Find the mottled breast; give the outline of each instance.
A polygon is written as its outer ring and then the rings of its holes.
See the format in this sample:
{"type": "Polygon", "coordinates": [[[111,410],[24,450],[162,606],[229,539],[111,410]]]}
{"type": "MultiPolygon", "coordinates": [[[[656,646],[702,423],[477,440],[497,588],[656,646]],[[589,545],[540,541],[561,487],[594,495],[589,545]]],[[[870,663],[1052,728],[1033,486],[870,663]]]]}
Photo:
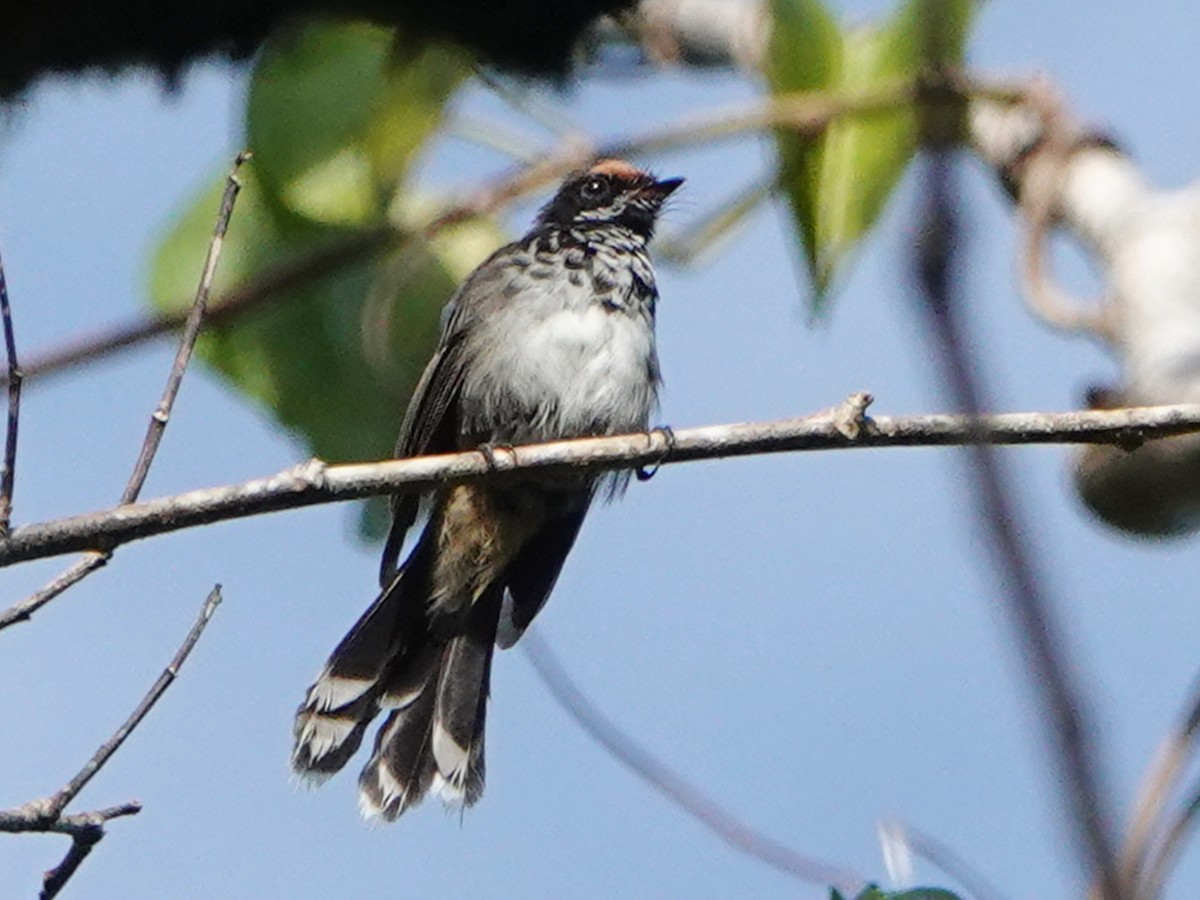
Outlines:
{"type": "Polygon", "coordinates": [[[508,263],[506,276],[491,284],[502,295],[488,304],[488,325],[472,329],[469,366],[459,399],[464,429],[498,443],[516,443],[588,435],[644,430],[656,400],[658,368],[654,342],[655,281],[643,243],[633,246],[573,239],[557,232],[532,239],[508,263]]]}

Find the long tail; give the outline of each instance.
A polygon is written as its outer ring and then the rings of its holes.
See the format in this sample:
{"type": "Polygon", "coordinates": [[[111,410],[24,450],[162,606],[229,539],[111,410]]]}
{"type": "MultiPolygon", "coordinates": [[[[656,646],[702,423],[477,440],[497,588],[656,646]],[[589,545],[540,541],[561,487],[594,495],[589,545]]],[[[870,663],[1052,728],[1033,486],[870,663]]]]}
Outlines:
{"type": "Polygon", "coordinates": [[[484,725],[492,656],[503,591],[500,585],[489,587],[448,634],[429,620],[430,577],[436,540],[423,539],[396,579],[378,598],[335,649],[298,710],[294,725],[293,769],[306,778],[322,780],[341,769],[358,748],[368,725],[382,709],[392,711],[376,737],[374,750],[360,777],[360,806],[365,815],[393,820],[433,789],[449,801],[471,805],[482,795],[484,774],[484,725]]]}
{"type": "Polygon", "coordinates": [[[360,807],[365,815],[393,820],[433,790],[446,801],[473,805],[482,794],[484,785],[484,733],[491,664],[500,606],[500,590],[492,590],[473,605],[465,631],[445,642],[430,640],[425,656],[405,676],[403,686],[386,695],[396,703],[384,725],[379,730],[372,755],[359,777],[360,807]]]}

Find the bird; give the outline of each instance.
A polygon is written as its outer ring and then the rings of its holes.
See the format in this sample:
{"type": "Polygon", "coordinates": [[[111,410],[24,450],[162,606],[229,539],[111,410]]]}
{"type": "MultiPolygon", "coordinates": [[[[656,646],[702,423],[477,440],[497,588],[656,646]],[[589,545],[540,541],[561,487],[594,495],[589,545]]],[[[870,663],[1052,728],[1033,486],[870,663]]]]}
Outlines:
{"type": "MultiPolygon", "coordinates": [[[[380,593],[328,657],[295,715],[292,767],[300,777],[318,783],[337,772],[354,756],[374,718],[387,713],[359,779],[359,806],[365,817],[393,821],[431,794],[460,809],[478,802],[484,788],[484,730],[494,648],[513,646],[546,602],[595,497],[615,498],[624,491],[630,473],[536,473],[441,486],[423,496],[396,494],[391,501],[392,522],[380,565],[380,593]],[[402,565],[398,564],[406,537],[423,516],[424,525],[402,565]]],[[[645,431],[657,403],[661,378],[654,334],[658,288],[648,247],[664,204],[685,179],[657,177],[621,159],[602,159],[566,177],[523,238],[496,251],[467,277],[444,308],[439,343],[411,397],[398,437],[396,458],[477,449],[489,457],[499,448],[552,440],[645,431]]]]}

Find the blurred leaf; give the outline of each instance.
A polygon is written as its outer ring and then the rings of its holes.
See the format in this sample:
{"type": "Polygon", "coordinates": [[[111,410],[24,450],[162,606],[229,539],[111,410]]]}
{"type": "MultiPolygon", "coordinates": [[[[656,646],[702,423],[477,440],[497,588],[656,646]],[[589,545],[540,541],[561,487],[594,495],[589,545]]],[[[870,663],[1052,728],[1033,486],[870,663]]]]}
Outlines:
{"type": "MultiPolygon", "coordinates": [[[[449,229],[433,245],[407,244],[378,264],[362,263],[325,278],[229,324],[204,333],[197,350],[202,359],[302,440],[310,453],[330,461],[374,459],[390,455],[405,403],[436,342],[441,308],[457,286],[464,266],[476,264],[504,239],[490,222],[449,229]]],[[[255,276],[267,266],[312,250],[329,239],[347,236],[348,230],[313,226],[300,232],[280,227],[273,209],[264,200],[256,160],[243,168],[244,186],[231,222],[214,294],[255,276]]],[[[150,296],[157,309],[172,309],[189,302],[202,265],[222,185],[221,178],[189,205],[154,255],[150,296]]]]}
{"type": "MultiPolygon", "coordinates": [[[[835,89],[841,67],[842,37],[836,22],[819,0],[772,0],[772,10],[774,19],[765,67],[769,85],[773,94],[835,89]]],[[[820,137],[812,138],[790,131],[778,131],[777,138],[781,183],[785,188],[802,254],[813,273],[819,238],[816,230],[823,151],[823,143],[820,137]]]]}
{"type": "MultiPolygon", "coordinates": [[[[817,139],[786,132],[778,133],[782,185],[786,191],[814,288],[814,306],[818,311],[835,276],[878,217],[918,146],[921,120],[912,105],[887,112],[837,118],[817,139]]],[[[888,20],[829,37],[828,17],[814,12],[798,15],[794,6],[815,7],[815,0],[775,0],[776,22],[767,73],[774,94],[818,88],[838,91],[853,96],[912,79],[934,65],[960,63],[965,37],[976,6],[974,0],[907,0],[888,20]],[[815,52],[817,77],[802,72],[805,53],[815,52]],[[836,43],[838,53],[827,49],[836,43]]],[[[955,133],[944,126],[938,131],[955,133]]]]}
{"type": "Polygon", "coordinates": [[[328,224],[359,225],[379,220],[415,152],[440,124],[445,103],[469,72],[465,56],[443,45],[397,39],[393,30],[360,22],[338,23],[308,21],[278,34],[266,43],[252,75],[246,111],[247,142],[257,155],[259,176],[269,202],[300,216],[328,224]]]}
{"type": "MultiPolygon", "coordinates": [[[[232,219],[214,293],[218,294],[328,243],[392,223],[403,229],[420,212],[405,177],[416,153],[441,124],[445,103],[471,70],[462,52],[426,42],[400,40],[391,30],[369,24],[308,21],[281,32],[267,42],[255,66],[246,106],[247,141],[256,157],[243,171],[244,188],[232,219]]],[[[492,222],[469,223],[444,231],[431,244],[409,242],[381,258],[349,266],[203,335],[197,350],[201,359],[303,442],[310,454],[334,462],[390,456],[406,401],[436,343],[441,309],[465,274],[504,240],[492,222]]],[[[204,257],[223,179],[187,206],[154,255],[150,300],[161,310],[189,303],[204,257]]],[[[375,515],[363,517],[363,531],[376,531],[375,515]]]]}

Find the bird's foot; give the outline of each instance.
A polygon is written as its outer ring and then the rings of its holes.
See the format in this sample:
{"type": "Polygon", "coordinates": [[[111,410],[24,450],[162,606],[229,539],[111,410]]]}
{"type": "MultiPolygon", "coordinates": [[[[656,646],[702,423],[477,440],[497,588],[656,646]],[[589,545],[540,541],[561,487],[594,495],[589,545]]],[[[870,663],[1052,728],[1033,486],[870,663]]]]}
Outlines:
{"type": "Polygon", "coordinates": [[[676,448],[676,441],[673,429],[669,426],[661,426],[652,430],[650,434],[658,433],[662,435],[665,441],[665,447],[659,456],[648,466],[639,466],[635,472],[638,481],[644,482],[649,480],[655,476],[662,465],[676,448]]]}

